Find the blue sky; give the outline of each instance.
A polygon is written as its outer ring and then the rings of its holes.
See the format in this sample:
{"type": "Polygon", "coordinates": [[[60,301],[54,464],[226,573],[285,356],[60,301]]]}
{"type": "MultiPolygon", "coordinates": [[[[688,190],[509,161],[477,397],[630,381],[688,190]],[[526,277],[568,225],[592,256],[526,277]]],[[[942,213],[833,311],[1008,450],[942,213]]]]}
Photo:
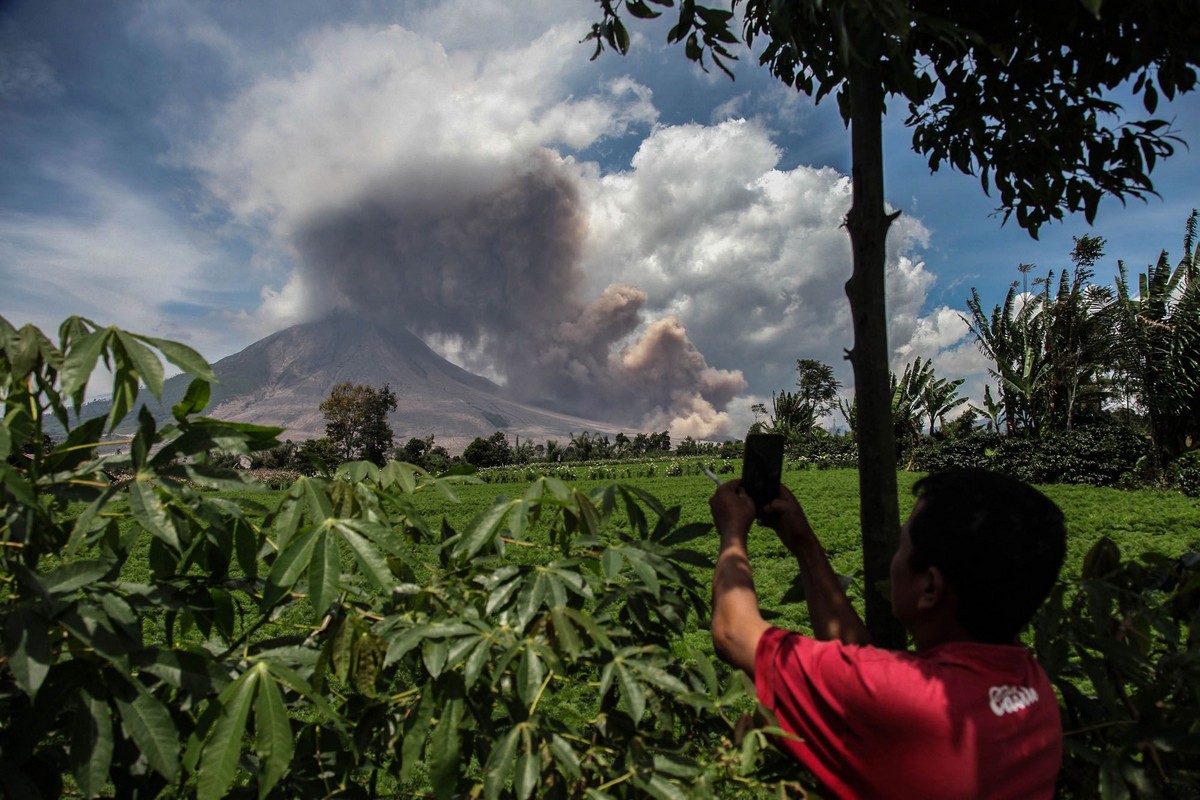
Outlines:
{"type": "MultiPolygon", "coordinates": [[[[778,84],[748,57],[736,66],[737,81],[699,70],[664,42],[664,26],[638,26],[632,55],[589,61],[590,47],[579,43],[595,13],[589,0],[512,3],[495,0],[423,2],[9,2],[0,15],[0,316],[52,330],[69,313],[187,342],[215,361],[282,327],[346,307],[406,325],[450,359],[506,384],[522,398],[682,436],[741,435],[750,419],[749,406],[792,384],[796,358],[824,359],[848,386],[852,376],[840,354],[852,344],[842,287],[849,270],[849,246],[839,222],[848,205],[848,138],[831,100],[817,107],[778,84]]],[[[1161,165],[1152,176],[1161,199],[1103,202],[1094,230],[1080,217],[1043,229],[1040,242],[998,219],[975,178],[947,171],[934,175],[910,150],[902,106],[894,109],[886,130],[887,201],[904,212],[892,233],[888,263],[894,368],[917,355],[932,356],[940,375],[967,378],[971,396],[981,395],[985,366],[958,319],[971,286],[998,303],[1024,261],[1045,269],[1066,267],[1073,236],[1096,232],[1109,242],[1096,279],[1109,281],[1119,259],[1140,270],[1165,248],[1177,255],[1200,172],[1200,102],[1189,97],[1157,110],[1192,145],[1161,165]]]]}

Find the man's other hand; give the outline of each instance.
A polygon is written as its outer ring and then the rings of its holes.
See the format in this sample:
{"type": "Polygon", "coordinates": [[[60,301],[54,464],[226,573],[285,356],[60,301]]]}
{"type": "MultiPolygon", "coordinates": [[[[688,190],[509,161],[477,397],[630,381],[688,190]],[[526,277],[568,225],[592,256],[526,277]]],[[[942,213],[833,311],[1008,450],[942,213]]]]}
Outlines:
{"type": "Polygon", "coordinates": [[[775,530],[780,540],[791,553],[798,556],[802,546],[815,536],[804,512],[798,501],[790,490],[785,486],[781,486],[779,496],[765,507],[760,520],[763,524],[775,530]]]}

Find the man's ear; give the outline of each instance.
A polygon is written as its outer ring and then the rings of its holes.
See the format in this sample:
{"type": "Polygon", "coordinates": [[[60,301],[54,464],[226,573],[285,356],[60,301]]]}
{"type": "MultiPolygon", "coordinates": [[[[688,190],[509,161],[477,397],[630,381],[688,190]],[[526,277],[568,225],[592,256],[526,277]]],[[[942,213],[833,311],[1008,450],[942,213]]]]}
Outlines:
{"type": "Polygon", "coordinates": [[[945,583],[943,574],[938,566],[930,566],[924,572],[922,579],[922,590],[917,600],[917,608],[924,610],[932,609],[947,601],[951,588],[945,583]]]}

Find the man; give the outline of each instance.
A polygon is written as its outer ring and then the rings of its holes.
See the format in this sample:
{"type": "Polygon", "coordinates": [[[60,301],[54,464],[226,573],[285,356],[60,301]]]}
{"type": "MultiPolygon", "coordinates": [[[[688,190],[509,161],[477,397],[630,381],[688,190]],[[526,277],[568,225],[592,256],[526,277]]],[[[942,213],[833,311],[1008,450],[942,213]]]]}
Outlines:
{"type": "Polygon", "coordinates": [[[1061,758],[1062,732],[1056,697],[1044,672],[1017,638],[1054,585],[1065,552],[1063,515],[1049,499],[1022,482],[976,469],[928,476],[913,487],[918,500],[901,533],[901,545],[890,566],[892,610],[913,638],[915,654],[872,647],[870,634],[852,606],[795,497],[785,487],[761,517],[797,559],[805,586],[814,638],[772,627],[760,615],[746,548],[747,533],[757,513],[738,480],[720,486],[709,502],[721,542],[714,574],[712,633],[717,655],[754,678],[760,702],[778,716],[781,726],[798,737],[779,740],[836,798],[1051,798],[1061,758]]]}

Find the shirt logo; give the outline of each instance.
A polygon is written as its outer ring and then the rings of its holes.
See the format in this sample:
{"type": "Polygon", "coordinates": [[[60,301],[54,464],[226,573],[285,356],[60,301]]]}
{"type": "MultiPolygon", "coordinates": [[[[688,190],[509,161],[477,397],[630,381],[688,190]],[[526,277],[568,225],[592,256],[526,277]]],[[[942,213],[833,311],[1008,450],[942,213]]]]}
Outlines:
{"type": "Polygon", "coordinates": [[[990,709],[998,716],[1020,711],[1038,701],[1039,697],[1036,691],[1030,687],[1002,686],[994,686],[989,689],[990,709]]]}

